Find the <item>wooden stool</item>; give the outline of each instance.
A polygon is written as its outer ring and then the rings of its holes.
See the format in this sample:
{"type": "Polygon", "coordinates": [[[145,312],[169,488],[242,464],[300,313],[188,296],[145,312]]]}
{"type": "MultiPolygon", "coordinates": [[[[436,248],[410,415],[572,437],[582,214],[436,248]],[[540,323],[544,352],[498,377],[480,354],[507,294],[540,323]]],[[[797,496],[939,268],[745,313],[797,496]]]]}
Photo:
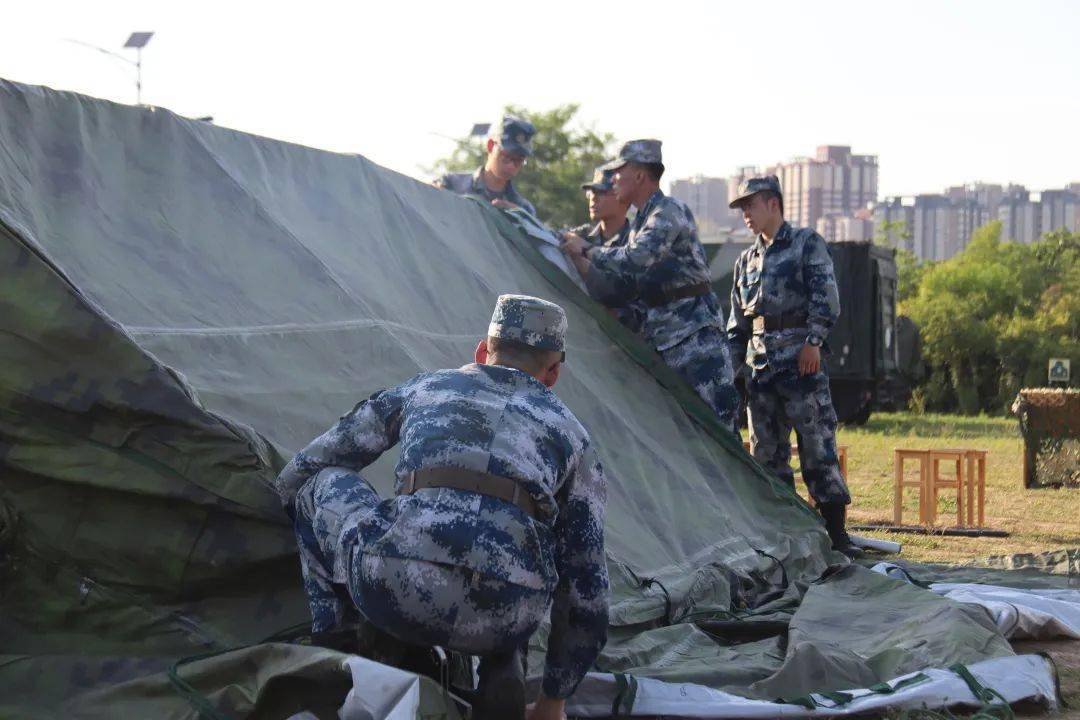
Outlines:
{"type": "Polygon", "coordinates": [[[894,509],[893,516],[894,524],[902,525],[903,488],[908,487],[919,487],[919,518],[921,523],[926,523],[928,514],[926,507],[927,501],[931,494],[928,483],[929,473],[929,451],[919,450],[902,449],[896,448],[894,452],[894,509]],[[904,473],[904,464],[905,460],[919,460],[919,480],[915,482],[905,480],[904,473]]]}
{"type": "Polygon", "coordinates": [[[930,449],[926,450],[894,449],[894,524],[902,524],[903,488],[908,487],[919,487],[919,520],[921,524],[932,525],[936,522],[938,497],[940,488],[956,488],[957,527],[982,527],[984,522],[985,482],[985,465],[986,451],[967,449],[930,449]],[[904,461],[915,459],[919,460],[919,481],[907,481],[904,476],[904,461]],[[942,477],[941,471],[942,463],[947,463],[953,469],[948,477],[942,477]],[[976,492],[978,509],[977,513],[978,525],[976,525],[976,492]]]}
{"type": "Polygon", "coordinates": [[[964,485],[967,480],[966,473],[966,450],[944,449],[934,449],[928,451],[931,470],[929,485],[931,492],[930,502],[928,506],[929,514],[927,522],[932,525],[936,523],[939,489],[946,488],[956,488],[957,519],[957,527],[964,527],[964,485]],[[941,477],[941,464],[946,461],[952,468],[952,474],[946,478],[941,477]]]}
{"type": "Polygon", "coordinates": [[[967,525],[973,527],[984,527],[985,480],[987,451],[970,449],[965,452],[965,458],[967,482],[967,525]],[[974,524],[975,518],[975,497],[977,491],[977,525],[974,524]]]}

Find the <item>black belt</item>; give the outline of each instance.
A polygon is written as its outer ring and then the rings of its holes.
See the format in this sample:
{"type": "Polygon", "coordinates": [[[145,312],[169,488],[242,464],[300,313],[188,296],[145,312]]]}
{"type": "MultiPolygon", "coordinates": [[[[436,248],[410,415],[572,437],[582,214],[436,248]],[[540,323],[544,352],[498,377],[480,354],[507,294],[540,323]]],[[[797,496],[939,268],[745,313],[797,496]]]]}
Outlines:
{"type": "Polygon", "coordinates": [[[808,319],[807,315],[799,313],[785,313],[780,315],[762,316],[750,316],[752,320],[754,334],[760,334],[764,332],[771,332],[792,329],[807,329],[807,323],[808,319]]]}
{"type": "Polygon", "coordinates": [[[519,481],[509,478],[478,471],[451,467],[438,467],[409,472],[402,494],[411,494],[420,489],[442,487],[472,492],[497,498],[513,504],[535,519],[539,518],[538,508],[533,498],[523,490],[519,481]]]}
{"type": "Polygon", "coordinates": [[[670,290],[658,290],[642,293],[642,298],[647,305],[651,307],[657,307],[665,305],[680,299],[704,295],[711,291],[711,285],[707,282],[700,283],[684,286],[670,290]]]}

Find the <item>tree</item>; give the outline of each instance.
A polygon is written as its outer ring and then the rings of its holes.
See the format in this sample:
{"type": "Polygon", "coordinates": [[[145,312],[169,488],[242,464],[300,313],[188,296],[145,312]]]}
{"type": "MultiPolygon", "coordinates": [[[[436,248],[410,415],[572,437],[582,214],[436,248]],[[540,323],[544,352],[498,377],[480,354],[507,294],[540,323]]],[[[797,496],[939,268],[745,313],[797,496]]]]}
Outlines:
{"type": "Polygon", "coordinates": [[[897,285],[897,302],[904,302],[917,294],[919,284],[923,276],[932,263],[928,261],[921,261],[914,253],[903,246],[912,236],[904,221],[884,221],[871,241],[875,244],[892,248],[896,251],[895,257],[898,278],[897,285]]]}
{"type": "MultiPolygon", "coordinates": [[[[572,123],[579,110],[578,104],[566,104],[544,112],[533,112],[517,106],[506,106],[505,113],[530,120],[538,130],[533,140],[534,155],[514,180],[517,190],[535,205],[542,221],[554,227],[577,225],[588,221],[587,205],[580,184],[591,179],[594,168],[611,159],[614,136],[572,123]]],[[[483,164],[486,156],[484,139],[463,138],[456,140],[457,146],[451,155],[435,162],[433,174],[448,172],[473,172],[483,164]]]]}
{"type": "Polygon", "coordinates": [[[1043,384],[1047,359],[1055,356],[1076,357],[1080,350],[1080,237],[1066,232],[1051,233],[1031,245],[1001,241],[1001,223],[992,223],[977,230],[963,253],[923,269],[915,292],[900,308],[919,325],[924,355],[938,380],[947,376],[960,410],[966,413],[1000,409],[1009,403],[1020,386],[1043,384]]]}

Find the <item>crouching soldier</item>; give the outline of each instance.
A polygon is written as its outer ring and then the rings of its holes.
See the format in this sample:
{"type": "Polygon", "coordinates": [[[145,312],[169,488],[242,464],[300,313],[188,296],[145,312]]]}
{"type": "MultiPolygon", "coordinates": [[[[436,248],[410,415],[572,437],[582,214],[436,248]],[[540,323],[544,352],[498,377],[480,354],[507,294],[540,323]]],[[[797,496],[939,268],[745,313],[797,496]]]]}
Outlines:
{"type": "Polygon", "coordinates": [[[400,386],[373,394],[295,456],[276,480],[276,488],[295,523],[305,585],[313,617],[313,634],[334,630],[356,609],[369,624],[407,644],[440,646],[481,657],[476,716],[482,718],[523,718],[525,713],[522,649],[550,609],[551,626],[541,693],[529,716],[537,720],[563,717],[563,704],[592,665],[606,640],[608,583],[604,551],[605,476],[586,429],[552,391],[564,360],[566,315],[560,306],[529,296],[501,295],[485,338],[478,343],[473,364],[418,375],[400,386]],[[382,500],[360,472],[400,441],[394,497],[382,500]]]}

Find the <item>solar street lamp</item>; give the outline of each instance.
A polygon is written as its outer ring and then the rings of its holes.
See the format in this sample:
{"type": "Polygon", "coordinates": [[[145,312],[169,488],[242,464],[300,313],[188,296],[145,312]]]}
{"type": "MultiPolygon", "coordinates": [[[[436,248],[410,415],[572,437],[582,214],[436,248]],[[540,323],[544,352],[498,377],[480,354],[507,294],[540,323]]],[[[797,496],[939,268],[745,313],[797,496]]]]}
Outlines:
{"type": "Polygon", "coordinates": [[[141,54],[144,47],[148,44],[154,33],[152,32],[133,32],[124,45],[124,48],[132,48],[136,50],[136,60],[135,64],[137,73],[136,88],[137,86],[137,105],[141,105],[141,90],[142,86],[141,79],[141,54]]]}
{"type": "Polygon", "coordinates": [[[153,32],[133,32],[122,47],[136,49],[136,60],[134,61],[123,55],[76,39],[68,39],[66,41],[92,49],[136,67],[137,106],[141,106],[141,56],[142,50],[148,43],[154,34],[153,32]]]}

